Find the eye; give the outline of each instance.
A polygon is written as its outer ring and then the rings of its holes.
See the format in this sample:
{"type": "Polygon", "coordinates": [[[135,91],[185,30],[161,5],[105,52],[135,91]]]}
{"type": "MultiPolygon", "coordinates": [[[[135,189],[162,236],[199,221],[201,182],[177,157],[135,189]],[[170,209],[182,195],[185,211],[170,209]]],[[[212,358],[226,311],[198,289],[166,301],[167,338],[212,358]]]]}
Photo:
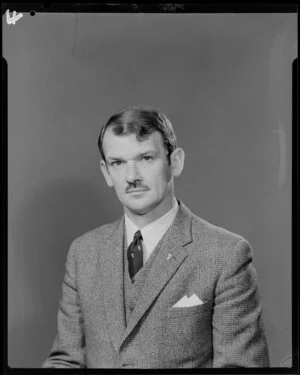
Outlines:
{"type": "Polygon", "coordinates": [[[153,160],[153,156],[149,155],[146,155],[142,157],[143,160],[148,161],[153,160]]]}
{"type": "Polygon", "coordinates": [[[110,165],[115,166],[119,166],[123,163],[122,162],[121,160],[116,160],[110,163],[112,164],[110,165]]]}

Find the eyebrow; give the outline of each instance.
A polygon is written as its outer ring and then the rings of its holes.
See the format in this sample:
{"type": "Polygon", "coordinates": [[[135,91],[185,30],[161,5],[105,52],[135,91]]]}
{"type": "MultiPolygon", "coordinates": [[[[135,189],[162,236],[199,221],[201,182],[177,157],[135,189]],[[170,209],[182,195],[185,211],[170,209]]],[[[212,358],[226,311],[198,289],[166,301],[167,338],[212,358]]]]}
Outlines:
{"type": "MultiPolygon", "coordinates": [[[[135,156],[135,159],[138,158],[145,156],[145,155],[154,154],[154,155],[158,153],[157,152],[156,150],[149,150],[142,152],[135,156]]],[[[122,160],[124,159],[122,157],[112,156],[108,156],[106,159],[108,160],[106,161],[122,160]]]]}
{"type": "Polygon", "coordinates": [[[112,157],[108,156],[107,158],[106,156],[106,160],[110,161],[117,160],[122,160],[122,158],[118,157],[112,157]]]}
{"type": "Polygon", "coordinates": [[[149,154],[157,154],[157,151],[155,150],[149,150],[144,152],[143,152],[137,155],[137,157],[141,157],[149,154]]]}

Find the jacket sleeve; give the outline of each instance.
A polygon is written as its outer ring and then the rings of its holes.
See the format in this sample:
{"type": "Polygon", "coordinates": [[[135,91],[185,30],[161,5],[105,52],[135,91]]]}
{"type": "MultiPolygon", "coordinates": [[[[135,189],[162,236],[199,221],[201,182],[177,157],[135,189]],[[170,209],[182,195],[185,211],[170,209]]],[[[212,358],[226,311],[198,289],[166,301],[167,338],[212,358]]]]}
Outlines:
{"type": "Polygon", "coordinates": [[[42,365],[42,368],[82,368],[86,367],[85,358],[85,344],[83,324],[83,320],[77,288],[76,281],[76,265],[75,240],[69,250],[66,262],[66,269],[63,282],[61,298],[58,311],[57,318],[58,327],[57,328],[57,334],[48,357],[42,365]]]}
{"type": "Polygon", "coordinates": [[[256,273],[252,261],[252,248],[246,240],[240,240],[231,253],[217,282],[213,318],[213,350],[214,354],[213,363],[213,367],[269,367],[269,357],[267,344],[262,317],[262,307],[258,289],[256,273]]]}

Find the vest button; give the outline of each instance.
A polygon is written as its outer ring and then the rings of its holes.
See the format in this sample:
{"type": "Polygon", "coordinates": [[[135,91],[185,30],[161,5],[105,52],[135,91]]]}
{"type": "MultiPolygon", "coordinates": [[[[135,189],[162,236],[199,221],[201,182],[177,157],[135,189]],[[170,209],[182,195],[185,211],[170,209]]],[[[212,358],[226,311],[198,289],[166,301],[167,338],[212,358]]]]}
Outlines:
{"type": "Polygon", "coordinates": [[[125,367],[133,367],[133,364],[131,363],[124,363],[120,366],[125,367]]]}

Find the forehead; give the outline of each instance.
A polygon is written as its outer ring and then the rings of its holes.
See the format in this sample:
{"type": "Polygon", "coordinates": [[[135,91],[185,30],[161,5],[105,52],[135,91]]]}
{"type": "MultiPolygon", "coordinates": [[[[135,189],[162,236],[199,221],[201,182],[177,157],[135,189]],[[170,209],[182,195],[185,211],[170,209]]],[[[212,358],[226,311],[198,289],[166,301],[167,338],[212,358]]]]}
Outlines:
{"type": "Polygon", "coordinates": [[[117,135],[114,134],[111,128],[110,128],[105,131],[103,142],[103,147],[106,158],[111,157],[133,157],[137,154],[150,151],[159,152],[164,152],[165,148],[162,136],[159,131],[155,131],[151,134],[145,139],[138,141],[135,134],[117,135]]]}

